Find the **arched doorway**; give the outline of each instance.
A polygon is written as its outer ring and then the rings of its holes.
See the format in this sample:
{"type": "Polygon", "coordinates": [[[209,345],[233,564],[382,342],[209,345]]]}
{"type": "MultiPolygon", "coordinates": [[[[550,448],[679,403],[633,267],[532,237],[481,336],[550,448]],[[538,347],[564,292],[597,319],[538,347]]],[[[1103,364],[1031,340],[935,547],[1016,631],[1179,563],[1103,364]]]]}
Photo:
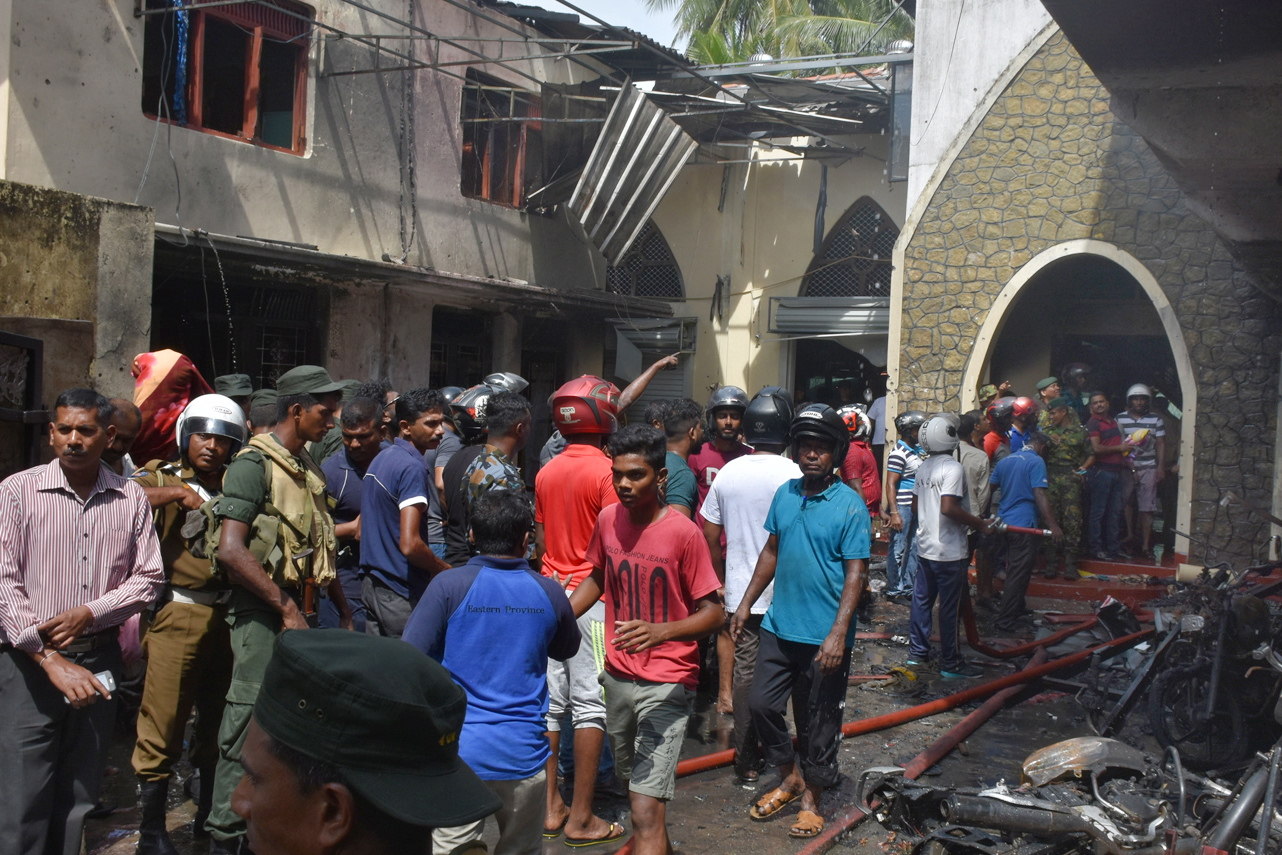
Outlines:
{"type": "Polygon", "coordinates": [[[808,267],[797,298],[787,299],[775,315],[796,325],[793,330],[812,334],[796,341],[793,364],[793,388],[807,400],[821,400],[834,406],[850,402],[869,403],[883,392],[882,369],[886,361],[887,330],[882,327],[883,315],[888,323],[890,289],[892,273],[891,255],[900,229],[876,201],[864,196],[854,203],[831,230],[808,267]]]}
{"type": "MultiPolygon", "coordinates": [[[[1039,254],[1016,273],[995,300],[983,324],[962,378],[962,407],[973,408],[978,387],[993,380],[1010,380],[1017,393],[1032,395],[1038,378],[1057,373],[1066,362],[1083,361],[1092,367],[1092,386],[1109,394],[1116,409],[1124,406],[1125,389],[1138,381],[1154,387],[1168,402],[1168,460],[1178,454],[1179,476],[1165,521],[1179,531],[1188,532],[1194,477],[1193,432],[1196,416],[1196,387],[1187,348],[1172,307],[1152,273],[1134,257],[1111,244],[1089,239],[1063,243],[1039,254]]],[[[1186,555],[1190,546],[1184,537],[1174,539],[1175,550],[1186,555]]]]}

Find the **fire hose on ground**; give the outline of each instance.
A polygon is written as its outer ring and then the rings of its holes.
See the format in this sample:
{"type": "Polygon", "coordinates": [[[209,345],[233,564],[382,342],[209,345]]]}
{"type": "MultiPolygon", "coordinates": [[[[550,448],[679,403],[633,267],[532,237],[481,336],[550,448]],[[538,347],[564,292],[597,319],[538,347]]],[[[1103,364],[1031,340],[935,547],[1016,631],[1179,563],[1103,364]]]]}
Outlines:
{"type": "MultiPolygon", "coordinates": [[[[909,762],[904,768],[904,778],[912,780],[917,778],[945,757],[958,745],[1007,704],[1010,699],[1025,688],[1024,682],[1003,689],[992,696],[909,762]]],[[[868,814],[862,806],[856,806],[840,816],[800,850],[799,855],[819,855],[833,846],[838,838],[865,818],[868,814]]],[[[1024,672],[1045,663],[1047,655],[1045,649],[1039,649],[1034,654],[1024,672]]],[[[875,803],[869,806],[875,808],[879,806],[875,803]]]]}

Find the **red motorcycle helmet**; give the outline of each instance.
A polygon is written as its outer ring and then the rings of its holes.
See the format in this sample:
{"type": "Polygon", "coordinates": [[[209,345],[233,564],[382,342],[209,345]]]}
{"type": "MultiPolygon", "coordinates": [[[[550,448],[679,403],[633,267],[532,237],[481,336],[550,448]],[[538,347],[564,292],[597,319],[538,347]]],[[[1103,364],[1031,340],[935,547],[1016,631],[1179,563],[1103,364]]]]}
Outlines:
{"type": "Polygon", "coordinates": [[[562,385],[549,398],[553,424],[564,436],[585,434],[608,435],[619,429],[616,416],[620,392],[613,383],[592,375],[584,375],[562,385]]]}
{"type": "Polygon", "coordinates": [[[1031,398],[1024,396],[1016,397],[1011,406],[1011,416],[1027,420],[1037,415],[1039,408],[1038,403],[1031,398]]]}

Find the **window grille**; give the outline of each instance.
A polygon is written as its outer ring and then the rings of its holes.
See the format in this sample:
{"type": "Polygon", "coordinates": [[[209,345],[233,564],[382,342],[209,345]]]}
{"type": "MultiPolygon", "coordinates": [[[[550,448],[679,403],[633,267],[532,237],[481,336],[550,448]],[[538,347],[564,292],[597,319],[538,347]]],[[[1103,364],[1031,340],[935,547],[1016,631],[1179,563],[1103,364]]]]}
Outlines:
{"type": "Polygon", "coordinates": [[[889,297],[892,271],[891,255],[900,230],[882,208],[870,199],[864,197],[851,207],[829,234],[819,255],[812,261],[802,284],[801,295],[811,297],[889,297]]]}

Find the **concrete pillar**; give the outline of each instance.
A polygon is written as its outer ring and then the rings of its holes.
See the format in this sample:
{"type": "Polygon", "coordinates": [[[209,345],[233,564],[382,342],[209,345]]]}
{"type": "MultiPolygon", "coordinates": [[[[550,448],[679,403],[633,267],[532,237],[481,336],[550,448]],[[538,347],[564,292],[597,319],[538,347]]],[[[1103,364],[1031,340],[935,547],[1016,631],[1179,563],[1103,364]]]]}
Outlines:
{"type": "Polygon", "coordinates": [[[521,327],[519,319],[507,312],[500,312],[495,315],[491,334],[492,371],[508,371],[520,374],[521,369],[522,350],[521,327]]]}

